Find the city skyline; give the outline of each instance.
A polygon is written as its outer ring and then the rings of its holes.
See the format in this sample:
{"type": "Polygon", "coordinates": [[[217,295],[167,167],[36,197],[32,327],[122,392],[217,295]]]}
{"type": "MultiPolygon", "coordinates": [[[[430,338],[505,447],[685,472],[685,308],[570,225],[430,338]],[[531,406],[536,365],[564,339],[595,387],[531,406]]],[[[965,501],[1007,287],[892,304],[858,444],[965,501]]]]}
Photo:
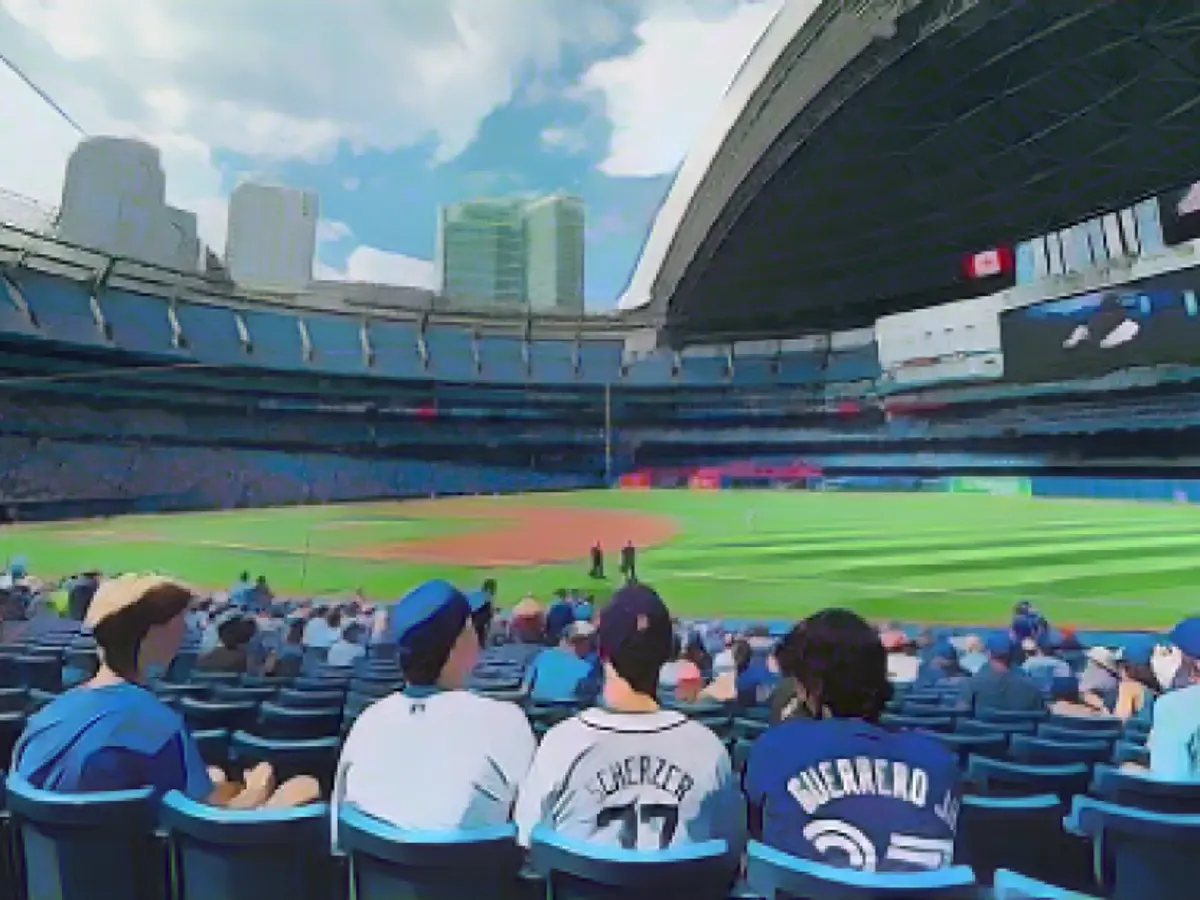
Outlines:
{"type": "Polygon", "coordinates": [[[154,4],[154,22],[90,0],[0,0],[0,52],[39,89],[35,91],[0,64],[0,116],[19,127],[21,140],[0,142],[0,188],[57,206],[67,158],[81,134],[142,137],[161,149],[168,205],[195,212],[199,239],[219,252],[224,246],[233,189],[248,180],[312,191],[322,198],[315,273],[319,280],[357,280],[433,287],[437,208],[479,196],[566,191],[586,201],[586,295],[591,309],[611,308],[623,292],[655,213],[683,157],[711,121],[726,88],[781,0],[590,0],[585,4],[520,0],[450,0],[430,6],[390,0],[356,1],[353,15],[329,17],[327,0],[292,0],[285,16],[253,15],[254,4],[154,4]]]}

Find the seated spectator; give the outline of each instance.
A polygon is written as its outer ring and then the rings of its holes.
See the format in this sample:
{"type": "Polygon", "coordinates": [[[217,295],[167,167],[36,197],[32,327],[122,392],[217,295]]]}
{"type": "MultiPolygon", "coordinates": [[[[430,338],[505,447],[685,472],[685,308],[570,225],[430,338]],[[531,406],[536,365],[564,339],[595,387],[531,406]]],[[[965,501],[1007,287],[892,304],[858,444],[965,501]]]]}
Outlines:
{"type": "Polygon", "coordinates": [[[295,618],[288,622],[285,636],[278,649],[269,656],[264,668],[264,674],[275,677],[286,678],[294,678],[300,674],[303,664],[303,636],[306,625],[305,619],[295,618]]]}
{"type": "Polygon", "coordinates": [[[738,696],[737,681],[739,676],[751,664],[752,652],[748,642],[743,639],[733,641],[730,652],[732,666],[727,668],[721,663],[715,663],[715,676],[712,682],[700,692],[699,699],[728,703],[736,701],[738,696]]]}
{"type": "Polygon", "coordinates": [[[1022,643],[1027,639],[1031,639],[1037,642],[1048,632],[1048,622],[1033,607],[1028,601],[1022,601],[1014,606],[1013,616],[1010,627],[1011,635],[1016,643],[1022,643]]]}
{"type": "Polygon", "coordinates": [[[984,650],[984,643],[978,635],[968,635],[963,642],[962,653],[959,659],[959,666],[969,675],[973,675],[985,667],[988,661],[988,657],[984,650]]]}
{"type": "Polygon", "coordinates": [[[542,824],[569,837],[601,845],[628,849],[657,850],[721,838],[739,853],[744,841],[744,807],[727,751],[713,732],[679,712],[660,710],[657,700],[659,671],[671,656],[673,632],[669,612],[657,594],[642,584],[622,586],[600,615],[597,637],[605,671],[602,706],[592,707],[553,727],[544,737],[519,796],[514,817],[522,844],[528,847],[533,829],[542,824]]]}
{"type": "Polygon", "coordinates": [[[584,621],[591,622],[594,615],[594,595],[588,594],[577,602],[575,606],[575,617],[577,621],[584,621]]]}
{"type": "Polygon", "coordinates": [[[745,776],[752,834],[783,853],[832,865],[883,872],[946,867],[952,863],[960,793],[958,760],[934,738],[915,731],[888,731],[877,724],[893,690],[887,678],[886,654],[877,631],[852,611],[833,609],[811,615],[785,638],[777,652],[783,675],[795,681],[809,718],[794,718],[769,728],[752,746],[745,776]]]}
{"type": "Polygon", "coordinates": [[[247,672],[249,659],[248,647],[257,632],[257,626],[252,619],[238,617],[225,620],[218,629],[219,646],[198,657],[194,667],[200,671],[234,673],[243,674],[247,672]]]}
{"type": "Polygon", "coordinates": [[[259,674],[263,672],[267,662],[273,654],[277,653],[283,640],[284,619],[281,610],[259,610],[255,617],[256,632],[247,646],[247,671],[253,674],[259,674]]]}
{"type": "Polygon", "coordinates": [[[351,621],[343,626],[341,634],[338,639],[329,649],[326,659],[326,665],[333,667],[351,667],[356,660],[365,656],[366,650],[361,641],[362,629],[357,621],[351,621]]]}
{"type": "Polygon", "coordinates": [[[1149,775],[1167,781],[1191,783],[1200,782],[1200,616],[1181,621],[1171,632],[1170,641],[1181,653],[1179,681],[1185,685],[1162,695],[1153,707],[1153,726],[1146,745],[1150,753],[1149,775]]]}
{"type": "Polygon", "coordinates": [[[665,693],[674,693],[682,681],[693,685],[698,682],[702,684],[702,677],[699,669],[691,660],[678,635],[673,635],[672,642],[672,658],[661,667],[659,674],[659,688],[665,693]]]}
{"type": "Polygon", "coordinates": [[[921,688],[960,683],[966,674],[959,664],[958,655],[953,646],[947,639],[933,642],[929,649],[927,661],[921,664],[915,680],[915,687],[921,688]]]}
{"type": "Polygon", "coordinates": [[[245,774],[245,785],[228,783],[220,770],[206,771],[197,748],[181,717],[145,687],[145,673],[151,668],[168,666],[177,652],[184,633],[184,615],[194,595],[187,587],[159,576],[126,575],[104,583],[93,599],[85,622],[92,628],[101,658],[100,670],[89,682],[62,695],[32,716],[13,753],[13,770],[39,789],[67,793],[130,790],[149,786],[162,794],[176,789],[196,800],[230,808],[290,806],[317,799],[316,781],[306,777],[294,779],[276,790],[270,765],[263,764],[245,774]]]}
{"type": "Polygon", "coordinates": [[[536,746],[533,733],[523,711],[517,705],[473,694],[465,689],[481,651],[466,596],[445,581],[430,581],[413,590],[390,610],[390,638],[399,648],[406,688],[372,704],[356,720],[347,737],[337,768],[332,813],[335,842],[339,803],[353,803],[367,813],[401,828],[427,830],[478,828],[509,822],[519,783],[527,771],[536,746]]]}
{"type": "Polygon", "coordinates": [[[1124,722],[1133,721],[1152,724],[1154,706],[1160,693],[1156,678],[1150,665],[1154,649],[1154,643],[1134,640],[1117,654],[1119,680],[1116,703],[1109,713],[1124,722]]]}
{"type": "Polygon", "coordinates": [[[68,617],[73,620],[81,622],[85,620],[88,607],[100,585],[100,576],[99,572],[89,571],[81,574],[70,583],[68,590],[68,617]]]}
{"type": "Polygon", "coordinates": [[[1115,704],[1119,686],[1119,677],[1116,657],[1113,651],[1106,647],[1091,647],[1087,652],[1087,663],[1079,678],[1079,687],[1081,702],[1094,711],[1101,712],[1109,710],[1115,704]]]}
{"type": "Polygon", "coordinates": [[[592,639],[595,629],[589,622],[574,622],[564,630],[559,646],[543,649],[532,661],[532,676],[531,699],[540,702],[565,702],[579,700],[581,692],[581,684],[592,674],[593,666],[590,659],[592,639]]]}
{"type": "Polygon", "coordinates": [[[1014,670],[1012,663],[1015,650],[1009,634],[998,634],[990,636],[985,645],[989,663],[962,684],[959,703],[973,714],[982,709],[1005,711],[1028,711],[1045,710],[1046,702],[1040,689],[1021,670],[1014,670]]]}
{"type": "Polygon", "coordinates": [[[568,600],[566,591],[561,589],[555,592],[554,599],[546,613],[545,620],[545,639],[548,644],[555,645],[559,642],[565,629],[575,620],[574,608],[568,600]]]}
{"type": "Polygon", "coordinates": [[[1043,641],[1032,637],[1027,637],[1022,640],[1022,648],[1027,655],[1021,667],[1024,672],[1044,694],[1050,695],[1055,679],[1072,678],[1072,672],[1069,665],[1063,660],[1048,653],[1043,641]]]}
{"type": "Polygon", "coordinates": [[[533,596],[527,596],[513,607],[510,619],[510,635],[513,643],[536,644],[543,644],[545,637],[545,614],[541,605],[533,596]]]}
{"type": "Polygon", "coordinates": [[[768,654],[760,650],[756,652],[753,641],[747,640],[751,647],[751,660],[738,674],[736,679],[737,697],[736,701],[739,706],[750,707],[770,702],[776,687],[781,679],[780,674],[772,669],[768,654]]]}
{"type": "Polygon", "coordinates": [[[251,582],[249,572],[243,571],[240,575],[237,581],[230,589],[229,594],[229,603],[239,609],[244,609],[250,605],[250,597],[254,589],[254,584],[251,582]]]}
{"type": "Polygon", "coordinates": [[[341,610],[335,607],[330,609],[318,609],[305,627],[303,642],[305,647],[317,650],[326,650],[334,644],[341,634],[342,618],[341,610]]]}
{"type": "Polygon", "coordinates": [[[920,669],[920,661],[915,643],[899,628],[882,631],[880,638],[887,654],[887,663],[889,679],[897,683],[911,683],[916,680],[920,669]]]}

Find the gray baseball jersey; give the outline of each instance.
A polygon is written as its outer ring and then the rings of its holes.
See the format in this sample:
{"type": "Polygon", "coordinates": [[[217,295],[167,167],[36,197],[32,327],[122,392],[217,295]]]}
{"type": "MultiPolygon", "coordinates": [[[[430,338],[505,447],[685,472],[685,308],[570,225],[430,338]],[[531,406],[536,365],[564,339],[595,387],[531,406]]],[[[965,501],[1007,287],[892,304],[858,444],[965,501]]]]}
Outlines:
{"type": "Polygon", "coordinates": [[[723,838],[738,853],[745,842],[745,806],[724,745],[709,729],[672,710],[649,713],[617,713],[594,707],[554,727],[546,734],[520,790],[514,816],[522,843],[528,847],[532,830],[540,824],[573,838],[597,844],[640,850],[661,849],[723,838]]]}

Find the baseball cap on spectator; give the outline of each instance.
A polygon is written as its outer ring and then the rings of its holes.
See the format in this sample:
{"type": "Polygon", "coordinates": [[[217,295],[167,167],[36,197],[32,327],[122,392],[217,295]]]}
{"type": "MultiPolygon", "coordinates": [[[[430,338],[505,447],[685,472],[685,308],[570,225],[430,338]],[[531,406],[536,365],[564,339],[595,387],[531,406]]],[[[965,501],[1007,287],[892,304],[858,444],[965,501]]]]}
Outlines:
{"type": "Polygon", "coordinates": [[[470,620],[470,602],[464,594],[446,580],[431,580],[413,589],[389,609],[388,642],[396,644],[400,652],[401,667],[410,683],[425,686],[436,684],[470,620]]]}
{"type": "Polygon", "coordinates": [[[1181,651],[1184,655],[1193,659],[1200,659],[1200,617],[1189,617],[1179,622],[1172,630],[1169,636],[1170,642],[1181,651]]]}
{"type": "Polygon", "coordinates": [[[931,652],[932,657],[936,658],[952,660],[957,660],[958,654],[952,643],[945,638],[934,643],[931,652]]]}
{"type": "Polygon", "coordinates": [[[1149,666],[1152,659],[1156,643],[1154,640],[1140,639],[1133,639],[1124,646],[1118,649],[1114,655],[1114,661],[1141,666],[1149,666]]]}
{"type": "Polygon", "coordinates": [[[596,634],[600,657],[638,693],[652,696],[657,692],[659,672],[663,664],[671,659],[674,634],[670,613],[658,594],[646,585],[635,583],[624,586],[614,593],[608,605],[602,610],[596,634]]]}
{"type": "Polygon", "coordinates": [[[544,612],[542,605],[532,596],[526,596],[514,606],[510,616],[514,619],[523,619],[538,618],[542,616],[544,612]]]}
{"type": "Polygon", "coordinates": [[[1011,638],[1008,634],[994,633],[989,635],[985,642],[985,651],[991,657],[1001,659],[1010,659],[1014,652],[1014,647],[1011,638]]]}
{"type": "Polygon", "coordinates": [[[564,636],[572,640],[579,640],[588,639],[594,636],[596,629],[590,621],[582,620],[573,623],[565,629],[564,636]]]}
{"type": "Polygon", "coordinates": [[[1021,642],[1021,649],[1027,653],[1031,653],[1037,650],[1039,645],[1037,640],[1032,637],[1025,637],[1021,642]]]}

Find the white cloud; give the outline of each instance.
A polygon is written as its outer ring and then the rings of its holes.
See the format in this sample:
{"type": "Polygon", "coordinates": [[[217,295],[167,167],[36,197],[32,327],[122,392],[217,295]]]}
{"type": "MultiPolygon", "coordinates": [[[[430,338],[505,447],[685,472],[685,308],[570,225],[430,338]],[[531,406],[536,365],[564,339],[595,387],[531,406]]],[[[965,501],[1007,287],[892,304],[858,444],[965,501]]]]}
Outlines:
{"type": "Polygon", "coordinates": [[[119,3],[93,0],[0,0],[0,8],[31,33],[43,36],[57,63],[94,83],[116,108],[177,125],[208,145],[255,157],[324,159],[343,142],[357,148],[393,149],[433,138],[438,160],[453,159],[473,141],[483,118],[514,97],[518,76],[556,70],[565,52],[608,48],[620,37],[620,18],[609,3],[538,0],[363,0],[336,4],[330,0],[211,0],[201,3],[170,3],[159,0],[123,0],[119,3]]]}
{"type": "Polygon", "coordinates": [[[317,239],[319,243],[338,243],[353,236],[352,229],[346,223],[336,220],[321,219],[318,223],[317,230],[317,239]]]}
{"type": "Polygon", "coordinates": [[[564,126],[552,126],[544,129],[540,135],[540,142],[544,148],[569,154],[577,154],[586,149],[586,139],[580,130],[564,126]]]}
{"type": "Polygon", "coordinates": [[[739,0],[735,3],[703,6],[692,2],[659,0],[635,30],[640,44],[628,55],[595,63],[582,77],[580,88],[601,94],[612,128],[607,156],[599,168],[612,177],[649,177],[673,173],[704,128],[710,125],[721,98],[747,56],[784,0],[739,0]]]}
{"type": "Polygon", "coordinates": [[[341,185],[344,190],[348,192],[353,192],[358,190],[361,185],[361,178],[354,176],[342,178],[341,185]]]}
{"type": "Polygon", "coordinates": [[[344,268],[340,269],[318,262],[315,269],[316,277],[323,280],[348,281],[415,287],[436,290],[436,268],[433,262],[360,244],[348,257],[344,268]]]}

